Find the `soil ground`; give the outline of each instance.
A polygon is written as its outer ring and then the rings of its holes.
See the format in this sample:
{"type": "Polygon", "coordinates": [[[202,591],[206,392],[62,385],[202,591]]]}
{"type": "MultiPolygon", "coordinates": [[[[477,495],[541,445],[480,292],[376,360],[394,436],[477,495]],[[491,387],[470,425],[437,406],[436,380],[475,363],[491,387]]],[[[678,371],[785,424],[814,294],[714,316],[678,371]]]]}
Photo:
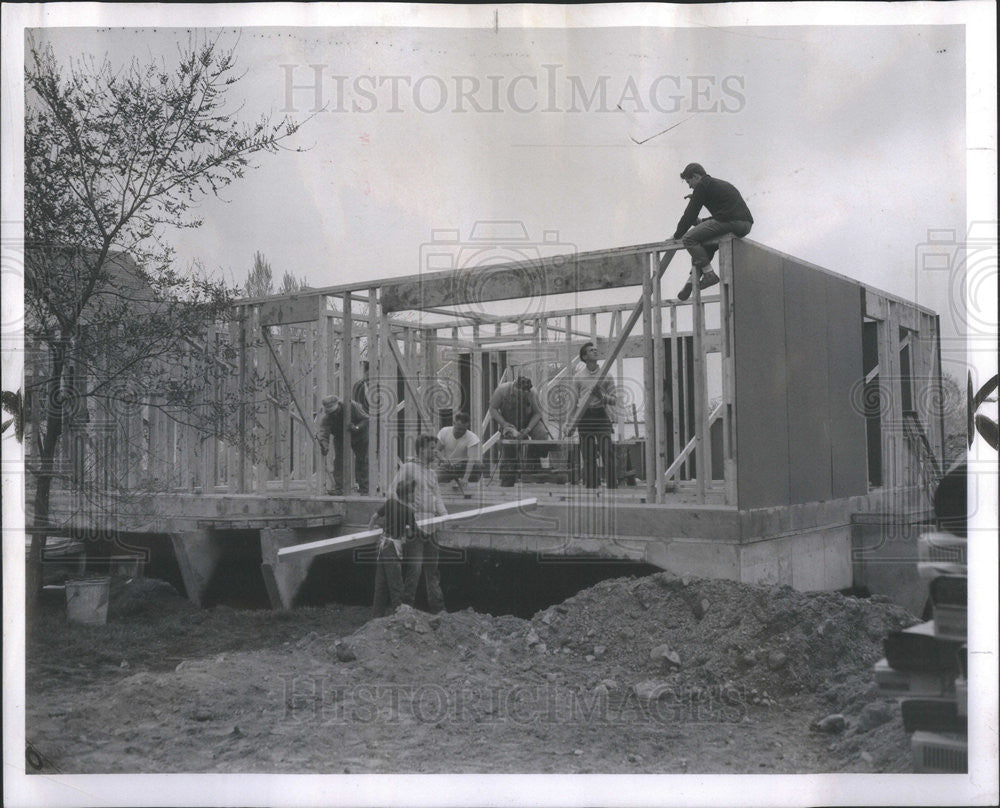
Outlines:
{"type": "Polygon", "coordinates": [[[462,611],[433,616],[405,607],[390,617],[372,620],[367,607],[330,605],[283,612],[194,607],[163,580],[114,580],[107,626],[90,627],[67,623],[61,593],[46,591],[40,612],[28,628],[26,733],[43,771],[68,773],[173,772],[396,773],[416,772],[695,773],[899,772],[910,769],[909,742],[896,704],[877,695],[872,669],[887,631],[915,623],[915,618],[888,600],[677,577],[661,574],[605,580],[527,619],[462,611]],[[831,734],[811,727],[830,713],[844,716],[844,728],[831,734]]]}

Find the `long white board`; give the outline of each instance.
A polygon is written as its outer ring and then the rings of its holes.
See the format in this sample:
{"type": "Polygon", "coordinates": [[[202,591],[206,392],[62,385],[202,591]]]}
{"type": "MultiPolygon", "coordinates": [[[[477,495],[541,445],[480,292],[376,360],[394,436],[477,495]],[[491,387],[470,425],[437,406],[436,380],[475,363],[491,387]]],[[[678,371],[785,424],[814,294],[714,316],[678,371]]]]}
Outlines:
{"type": "MultiPolygon", "coordinates": [[[[295,558],[302,558],[371,545],[383,532],[379,528],[314,541],[279,549],[276,555],[279,561],[295,558]]],[[[456,521],[472,519],[480,516],[514,510],[524,510],[533,509],[537,504],[537,497],[520,500],[418,520],[417,524],[421,528],[449,523],[456,521]]]]}

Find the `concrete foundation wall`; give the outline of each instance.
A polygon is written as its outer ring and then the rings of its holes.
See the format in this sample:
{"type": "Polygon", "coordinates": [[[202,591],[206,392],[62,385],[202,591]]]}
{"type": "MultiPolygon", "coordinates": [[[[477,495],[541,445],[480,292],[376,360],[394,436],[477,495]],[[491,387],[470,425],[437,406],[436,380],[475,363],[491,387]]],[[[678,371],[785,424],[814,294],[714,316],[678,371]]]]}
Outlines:
{"type": "Polygon", "coordinates": [[[929,593],[928,582],[917,575],[917,544],[920,534],[930,529],[924,521],[926,515],[916,514],[908,518],[886,513],[856,514],[851,526],[852,538],[852,570],[854,585],[867,588],[872,594],[881,594],[891,598],[917,616],[921,615],[929,593]]]}

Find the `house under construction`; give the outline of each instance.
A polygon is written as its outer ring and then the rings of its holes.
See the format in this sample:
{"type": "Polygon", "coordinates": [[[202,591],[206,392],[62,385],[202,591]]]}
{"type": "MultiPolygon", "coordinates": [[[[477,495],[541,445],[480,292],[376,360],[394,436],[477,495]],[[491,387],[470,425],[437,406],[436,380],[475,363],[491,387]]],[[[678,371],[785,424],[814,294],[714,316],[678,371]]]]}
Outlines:
{"type": "MultiPolygon", "coordinates": [[[[120,467],[95,476],[114,480],[120,505],[95,514],[82,496],[66,491],[58,512],[67,531],[107,529],[134,542],[170,539],[189,597],[199,602],[232,537],[252,531],[260,544],[262,573],[274,606],[292,606],[312,559],[278,560],[278,549],[363,529],[419,433],[436,432],[461,410],[470,414],[473,429],[486,444],[496,429],[487,416],[489,397],[501,380],[530,376],[541,401],[551,449],[543,472],[505,489],[490,475],[463,493],[443,488],[449,512],[531,497],[538,506],[448,525],[437,534],[441,545],[565,558],[633,559],[682,574],[789,585],[804,591],[852,586],[852,521],[858,514],[926,512],[941,465],[939,318],[929,310],[745,239],[721,238],[716,262],[722,282],[680,303],[661,287],[661,265],[683,249],[678,241],[571,254],[550,254],[509,242],[488,261],[469,243],[443,237],[428,246],[422,274],[241,301],[232,322],[209,336],[207,346],[229,345],[233,379],[262,378],[262,394],[238,404],[215,435],[182,425],[154,400],[121,416],[98,452],[92,447],[93,422],[68,439],[68,449],[120,467]],[[577,437],[568,433],[579,347],[594,341],[617,392],[615,435],[619,487],[590,490],[576,485],[577,437]],[[368,490],[329,497],[314,426],[322,397],[331,392],[348,399],[365,363],[369,409],[368,490]]],[[[349,451],[342,461],[346,491],[351,491],[353,466],[349,451]]],[[[495,440],[483,459],[495,471],[501,447],[495,440]]],[[[688,256],[682,254],[670,276],[682,277],[688,256]]]]}

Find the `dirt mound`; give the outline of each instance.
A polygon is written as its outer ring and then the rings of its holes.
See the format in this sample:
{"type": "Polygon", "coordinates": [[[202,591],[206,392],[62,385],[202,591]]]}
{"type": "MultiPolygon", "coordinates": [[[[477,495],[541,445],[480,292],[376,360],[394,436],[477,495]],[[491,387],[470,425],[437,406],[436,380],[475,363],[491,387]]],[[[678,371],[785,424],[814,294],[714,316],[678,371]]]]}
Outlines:
{"type": "MultiPolygon", "coordinates": [[[[55,764],[81,770],[215,770],[329,771],[333,760],[346,771],[760,771],[902,771],[908,767],[908,747],[897,707],[878,696],[872,670],[887,631],[916,622],[906,611],[887,601],[671,576],[663,574],[603,581],[527,620],[465,611],[432,615],[404,607],[389,617],[365,621],[364,610],[338,607],[283,612],[243,612],[222,608],[169,615],[150,609],[150,626],[137,620],[84,633],[51,618],[47,643],[32,646],[32,657],[53,650],[61,664],[37,663],[46,700],[33,708],[39,741],[61,749],[55,764]],[[88,653],[105,676],[86,680],[63,667],[88,653]],[[837,713],[836,733],[811,732],[813,721],[837,713]],[[68,682],[75,677],[63,703],[50,702],[60,676],[68,682]],[[485,733],[490,739],[485,756],[472,753],[485,733]],[[114,647],[86,651],[88,636],[114,647]],[[108,744],[95,750],[94,737],[108,744]]],[[[151,601],[172,604],[166,589],[150,588],[151,601]]]]}
{"type": "Polygon", "coordinates": [[[108,619],[113,621],[128,618],[144,617],[150,614],[162,614],[166,612],[180,612],[191,611],[196,608],[187,599],[182,597],[170,583],[159,579],[138,577],[128,579],[113,577],[110,584],[108,611],[108,619]]]}
{"type": "Polygon", "coordinates": [[[680,579],[666,572],[639,579],[605,581],[535,616],[530,625],[547,651],[594,658],[594,666],[636,672],[666,674],[675,684],[691,686],[734,685],[759,698],[812,691],[862,670],[870,680],[870,667],[881,655],[881,641],[888,631],[917,622],[913,616],[887,599],[863,600],[834,593],[803,594],[788,587],[752,586],[724,580],[680,579]],[[665,645],[677,659],[653,659],[650,652],[665,645]]]}

